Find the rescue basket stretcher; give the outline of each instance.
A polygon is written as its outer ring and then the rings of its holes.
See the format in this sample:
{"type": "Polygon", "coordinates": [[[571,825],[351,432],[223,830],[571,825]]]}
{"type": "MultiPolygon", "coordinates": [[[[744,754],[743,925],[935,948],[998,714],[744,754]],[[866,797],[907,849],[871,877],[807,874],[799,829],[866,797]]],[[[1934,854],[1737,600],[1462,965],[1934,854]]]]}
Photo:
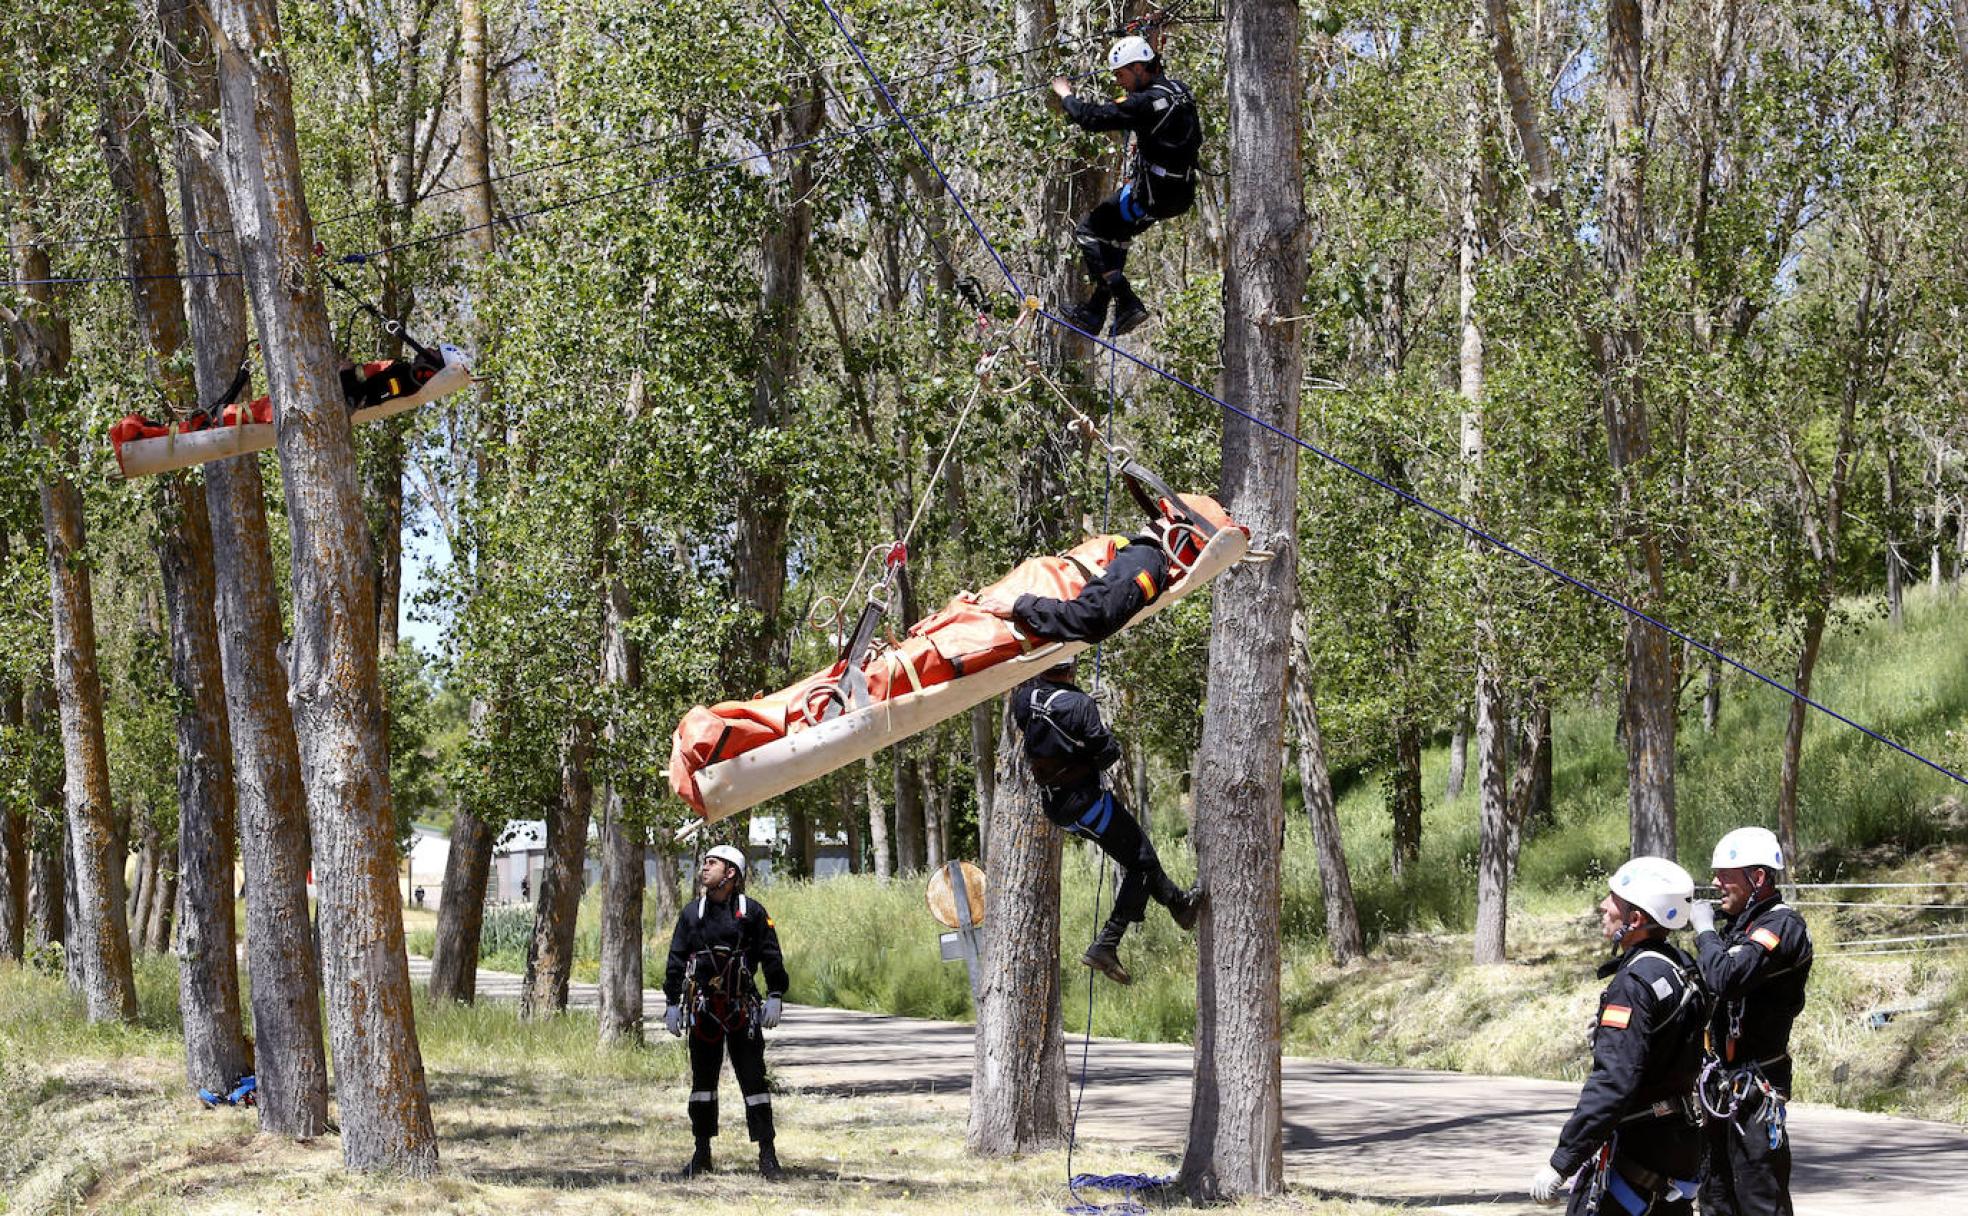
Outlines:
{"type": "MultiPolygon", "coordinates": [[[[842,661],[776,693],[753,700],[692,708],[674,732],[670,771],[672,788],[707,824],[719,821],[864,758],[1008,691],[1050,665],[1089,648],[1087,643],[1047,641],[979,608],[974,597],[963,593],[911,628],[899,644],[879,643],[852,673],[842,661]],[[854,697],[845,705],[838,693],[844,678],[854,697]]],[[[1182,494],[1183,508],[1213,525],[1213,532],[1183,575],[1127,622],[1128,629],[1204,586],[1249,554],[1249,532],[1210,497],[1182,494]]],[[[1091,538],[1066,554],[1030,558],[985,591],[1013,599],[1027,592],[1069,600],[1112,562],[1119,548],[1113,536],[1091,538]]]]}
{"type": "MultiPolygon", "coordinates": [[[[264,395],[249,404],[225,405],[221,418],[206,426],[186,430],[183,424],[156,424],[132,415],[112,428],[111,438],[119,471],[127,479],[178,470],[243,454],[268,450],[276,444],[270,399],[264,395]]],[[[471,385],[470,362],[459,348],[446,344],[439,347],[444,363],[415,385],[414,391],[353,409],[351,419],[357,424],[386,419],[451,395],[471,385]]],[[[380,374],[391,365],[386,360],[363,365],[364,375],[380,374]]]]}

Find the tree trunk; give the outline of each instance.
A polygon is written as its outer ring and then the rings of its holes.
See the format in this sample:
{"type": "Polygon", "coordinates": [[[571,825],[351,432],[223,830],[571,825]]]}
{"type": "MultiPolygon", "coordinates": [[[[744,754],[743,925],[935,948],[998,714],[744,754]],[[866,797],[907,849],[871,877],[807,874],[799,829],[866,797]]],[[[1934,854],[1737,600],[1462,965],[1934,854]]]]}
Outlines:
{"type": "MultiPolygon", "coordinates": [[[[1233,568],[1215,583],[1195,832],[1198,871],[1214,877],[1199,933],[1195,1080],[1188,1140],[1179,1178],[1186,1193],[1199,1203],[1282,1190],[1282,1147],[1280,950],[1283,719],[1296,580],[1297,450],[1243,418],[1225,417],[1222,446],[1224,504],[1276,558],[1263,566],[1233,568]]],[[[1230,175],[1224,270],[1223,394],[1269,426],[1295,432],[1303,374],[1299,323],[1305,281],[1303,177],[1299,140],[1303,94],[1298,53],[1298,6],[1288,0],[1231,0],[1226,42],[1230,175]]]]}
{"type": "MultiPolygon", "coordinates": [[[[143,947],[147,953],[162,954],[171,949],[173,918],[180,887],[179,852],[178,848],[166,847],[158,855],[156,883],[144,932],[143,947]]],[[[237,1016],[236,959],[234,969],[235,983],[233,1003],[234,1033],[238,1032],[237,1016]]],[[[188,1040],[205,1035],[193,1031],[187,1014],[188,1059],[193,1044],[188,1040]]],[[[198,1044],[199,1051],[212,1052],[224,1050],[221,1044],[198,1044]]],[[[239,1046],[240,1062],[244,1060],[243,1039],[239,1046]]],[[[208,1012],[205,1016],[209,1026],[213,1016],[208,1012]]],[[[236,1077],[241,1074],[235,1071],[231,1076],[236,1077]]]]}
{"type": "Polygon", "coordinates": [[[891,878],[887,813],[877,788],[875,762],[872,758],[864,763],[868,823],[873,872],[879,881],[886,882],[891,878]]]}
{"type": "Polygon", "coordinates": [[[895,871],[898,876],[918,874],[923,868],[925,823],[923,789],[920,767],[908,744],[904,743],[894,749],[895,828],[894,833],[895,871]]]}
{"type": "Polygon", "coordinates": [[[1397,723],[1393,763],[1386,776],[1385,796],[1392,823],[1392,846],[1390,865],[1392,876],[1400,880],[1419,859],[1421,845],[1423,800],[1420,778],[1422,743],[1420,728],[1412,722],[1397,723]]]}
{"type": "MultiPolygon", "coordinates": [[[[1809,708],[1802,699],[1793,698],[1790,704],[1781,754],[1778,799],[1778,836],[1787,856],[1794,858],[1799,855],[1798,788],[1801,772],[1801,749],[1809,708]]],[[[1802,697],[1809,697],[1816,662],[1820,652],[1827,614],[1823,608],[1815,604],[1807,611],[1804,623],[1802,644],[1794,676],[1794,687],[1802,697]]]]}
{"type": "Polygon", "coordinates": [[[851,779],[843,773],[837,782],[837,804],[842,823],[848,858],[848,872],[855,875],[863,873],[866,865],[864,857],[863,822],[855,795],[855,787],[851,779]]]}
{"type": "Polygon", "coordinates": [[[1452,800],[1461,796],[1465,785],[1469,748],[1469,736],[1470,720],[1465,712],[1457,716],[1452,730],[1448,758],[1448,771],[1445,786],[1445,798],[1452,800]]]}
{"type": "MultiPolygon", "coordinates": [[[[245,880],[247,947],[259,1119],[263,1131],[299,1139],[313,1139],[327,1129],[328,1077],[322,1033],[320,972],[307,891],[311,849],[286,672],[278,652],[282,631],[259,459],[244,456],[203,466],[216,600],[216,622],[234,770],[239,859],[245,880]]],[[[211,131],[217,117],[216,69],[203,25],[187,21],[183,8],[158,7],[163,39],[175,52],[167,65],[187,265],[194,275],[186,281],[198,400],[217,403],[231,384],[247,353],[246,303],[236,261],[213,253],[214,241],[196,235],[231,232],[233,225],[220,144],[211,131]]]]}
{"type": "Polygon", "coordinates": [[[1060,856],[1064,836],[1042,813],[1020,739],[1007,710],[998,747],[997,799],[990,808],[992,845],[986,883],[994,895],[987,920],[983,980],[976,1001],[972,1095],[966,1142],[968,1152],[1002,1157],[1042,1150],[1058,1144],[1067,1131],[1068,1103],[1059,949],[1060,856]]]}
{"type": "MultiPolygon", "coordinates": [[[[0,960],[21,960],[26,950],[29,901],[29,835],[26,808],[9,798],[0,802],[0,960]]],[[[9,760],[30,754],[29,743],[25,735],[25,711],[20,685],[11,676],[0,672],[0,739],[4,739],[9,760]]],[[[7,530],[0,526],[0,569],[11,568],[11,558],[7,530]]]]}
{"type": "Polygon", "coordinates": [[[33,929],[31,941],[35,950],[63,944],[67,937],[65,875],[63,834],[58,823],[52,831],[53,840],[32,847],[30,859],[30,881],[29,918],[33,929]]]}
{"type": "MultiPolygon", "coordinates": [[[[642,1042],[643,996],[643,908],[645,884],[646,831],[641,822],[632,820],[627,798],[619,783],[611,778],[604,788],[603,807],[602,918],[600,938],[600,978],[599,1035],[601,1042],[642,1042]]],[[[633,694],[641,685],[640,650],[628,635],[625,625],[635,615],[628,588],[611,563],[604,575],[606,587],[602,676],[603,684],[619,693],[633,694]]],[[[620,723],[612,714],[603,731],[611,751],[620,746],[620,723]]],[[[634,408],[642,380],[631,394],[631,419],[640,411],[634,408]]]]}
{"type": "MultiPolygon", "coordinates": [[[[1640,0],[1609,0],[1606,98],[1610,125],[1603,224],[1605,273],[1611,285],[1612,322],[1603,334],[1602,392],[1610,458],[1618,490],[1617,533],[1628,563],[1628,590],[1644,611],[1658,612],[1666,598],[1665,568],[1655,527],[1647,517],[1642,488],[1652,451],[1644,387],[1639,293],[1645,244],[1643,205],[1646,150],[1643,17],[1640,0]]],[[[1676,856],[1675,753],[1678,684],[1674,651],[1665,632],[1638,618],[1629,618],[1625,630],[1626,684],[1622,712],[1627,732],[1629,815],[1633,855],[1676,856]]]]}
{"type": "Polygon", "coordinates": [[[494,196],[491,175],[487,22],[483,0],[459,0],[459,26],[461,36],[459,158],[461,172],[470,184],[461,194],[465,223],[473,228],[470,239],[481,256],[492,253],[496,244],[493,223],[494,196]]]}
{"type": "MultiPolygon", "coordinates": [[[[161,527],[159,558],[168,620],[177,740],[178,845],[151,875],[146,949],[165,949],[176,887],[182,885],[185,912],[178,971],[189,1086],[220,1091],[252,1068],[247,1059],[239,998],[233,889],[236,801],[225,685],[218,635],[212,532],[203,486],[176,472],[156,479],[156,507],[161,527]]],[[[181,367],[187,346],[185,302],[172,244],[146,236],[171,231],[172,220],[145,110],[136,99],[113,87],[99,131],[112,182],[121,202],[121,220],[132,278],[136,320],[150,347],[150,373],[175,413],[188,413],[198,405],[197,386],[181,367]]],[[[146,851],[157,861],[156,833],[149,831],[146,851]]]]}
{"type": "MultiPolygon", "coordinates": [[[[1904,630],[1904,564],[1901,555],[1898,531],[1900,504],[1897,447],[1890,436],[1885,440],[1883,537],[1885,552],[1885,578],[1889,625],[1892,632],[1898,633],[1904,630]]],[[[1957,6],[1968,6],[1968,0],[1957,0],[1957,6]]]]}
{"type": "Polygon", "coordinates": [[[546,860],[538,883],[534,927],[530,941],[521,1004],[521,1016],[532,1021],[566,1010],[575,948],[578,910],[584,883],[586,848],[593,798],[592,775],[593,723],[579,716],[570,729],[563,756],[561,795],[546,822],[546,860]]]}
{"type": "MultiPolygon", "coordinates": [[[[762,286],[756,349],[761,352],[753,387],[751,429],[762,434],[788,425],[794,413],[799,361],[799,314],[804,285],[804,265],[813,224],[809,198],[813,188],[812,153],[803,150],[780,159],[784,174],[761,247],[762,286]]],[[[762,462],[745,473],[740,495],[733,567],[736,601],[756,616],[741,632],[740,651],[733,655],[732,674],[738,687],[763,686],[782,608],[786,578],[787,478],[777,462],[762,462]]],[[[774,126],[778,144],[795,145],[813,139],[826,115],[818,74],[791,89],[816,103],[792,106],[774,126]]]]}
{"type": "Polygon", "coordinates": [[[1342,965],[1366,953],[1336,809],[1336,802],[1325,755],[1302,610],[1293,619],[1293,660],[1289,693],[1292,728],[1295,736],[1302,796],[1318,862],[1329,945],[1335,963],[1342,965]]]}
{"type": "MultiPolygon", "coordinates": [[[[438,912],[428,990],[431,998],[473,1003],[488,882],[496,835],[483,819],[461,805],[455,814],[438,912]]],[[[482,709],[483,703],[474,701],[473,710],[482,709]]]]}
{"type": "MultiPolygon", "coordinates": [[[[77,457],[58,433],[52,431],[43,438],[56,451],[40,482],[41,515],[49,574],[55,681],[64,754],[67,832],[73,873],[67,887],[78,913],[67,921],[77,949],[71,952],[71,975],[80,974],[90,1022],[133,1019],[136,1013],[127,917],[117,889],[123,862],[114,828],[82,497],[70,476],[77,457]]],[[[13,193],[11,236],[17,278],[47,280],[51,270],[33,211],[46,190],[41,167],[31,154],[27,116],[12,98],[0,100],[0,153],[13,193]]],[[[48,283],[23,285],[23,301],[13,322],[21,380],[65,374],[71,351],[68,322],[56,312],[48,283]]]]}
{"type": "Polygon", "coordinates": [[[292,540],[294,617],[292,701],[313,836],[319,927],[345,1162],[357,1169],[386,1168],[421,1177],[436,1169],[437,1150],[413,1012],[395,867],[394,831],[376,661],[375,594],[350,432],[324,300],[311,272],[313,233],[302,188],[289,74],[280,43],[274,0],[212,0],[220,37],[219,84],[234,223],[267,365],[292,540]]]}
{"type": "Polygon", "coordinates": [[[1476,735],[1480,794],[1476,921],[1473,959],[1478,964],[1505,962],[1512,823],[1509,781],[1509,727],[1496,677],[1487,669],[1479,669],[1476,735]]]}
{"type": "MultiPolygon", "coordinates": [[[[51,764],[30,773],[31,789],[38,813],[31,836],[29,917],[33,927],[33,946],[38,949],[67,944],[69,937],[68,910],[72,897],[67,884],[68,863],[61,773],[51,764]]],[[[57,711],[51,682],[35,681],[24,694],[23,704],[28,745],[39,750],[55,734],[57,711]]]]}
{"type": "Polygon", "coordinates": [[[142,845],[137,855],[135,880],[130,884],[125,902],[127,919],[132,927],[133,949],[140,951],[149,915],[149,898],[154,889],[154,882],[157,872],[157,841],[155,829],[146,815],[142,835],[142,845]]]}
{"type": "Polygon", "coordinates": [[[973,707],[969,713],[970,749],[977,813],[978,847],[978,865],[983,866],[988,863],[990,809],[995,801],[995,751],[996,733],[992,713],[995,702],[987,702],[973,707]]]}

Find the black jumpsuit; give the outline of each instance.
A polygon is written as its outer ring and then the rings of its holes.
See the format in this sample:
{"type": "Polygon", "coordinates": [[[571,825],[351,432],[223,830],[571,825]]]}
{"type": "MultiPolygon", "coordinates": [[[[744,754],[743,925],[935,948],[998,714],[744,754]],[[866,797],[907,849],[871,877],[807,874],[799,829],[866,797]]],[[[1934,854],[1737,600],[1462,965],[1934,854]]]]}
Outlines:
{"type": "Polygon", "coordinates": [[[1149,896],[1166,907],[1180,903],[1185,895],[1167,876],[1150,839],[1124,804],[1100,783],[1100,773],[1121,758],[1120,748],[1101,720],[1097,703],[1070,681],[1041,676],[1017,687],[1010,696],[1013,718],[1023,734],[1025,752],[1040,786],[1043,811],[1056,826],[1095,842],[1123,871],[1108,925],[1121,927],[1142,921],[1149,896]]]}
{"type": "Polygon", "coordinates": [[[1191,92],[1181,81],[1165,76],[1115,102],[1085,101],[1072,94],[1061,101],[1068,120],[1092,132],[1126,130],[1135,134],[1135,156],[1127,181],[1118,192],[1097,205],[1077,226],[1075,233],[1088,273],[1099,286],[1124,270],[1131,241],[1159,221],[1177,217],[1193,207],[1197,162],[1202,142],[1202,124],[1191,92]]]}
{"type": "Polygon", "coordinates": [[[1789,1189],[1791,1151],[1781,1109],[1791,1092],[1793,1073],[1788,1047],[1791,1025],[1802,1009],[1814,953],[1803,918],[1776,895],[1751,907],[1717,931],[1700,933],[1696,943],[1701,974],[1716,1003],[1709,1031],[1710,1047],[1733,1082],[1741,1083],[1746,1093],[1732,1120],[1711,1119],[1706,1127],[1707,1157],[1700,1191],[1703,1216],[1790,1216],[1793,1210],[1789,1189]],[[1774,1090],[1774,1100],[1763,1092],[1758,1075],[1774,1090]]]}
{"type": "Polygon", "coordinates": [[[1030,594],[1020,595],[1014,604],[1014,616],[1021,625],[1036,636],[1052,641],[1101,642],[1119,632],[1134,616],[1166,590],[1171,581],[1169,561],[1159,542],[1152,535],[1144,534],[1126,542],[1100,576],[1090,580],[1071,601],[1030,594]]]}
{"type": "Polygon", "coordinates": [[[1648,941],[1634,947],[1598,972],[1612,978],[1601,997],[1593,1028],[1593,1064],[1576,1106],[1548,1163],[1560,1176],[1571,1177],[1611,1144],[1610,1165],[1598,1182],[1591,1170],[1575,1184],[1568,1210],[1574,1216],[1587,1211],[1596,1194],[1600,1216],[1689,1212],[1700,1162],[1700,1132],[1694,1121],[1690,1101],[1699,1067],[1704,1005],[1699,989],[1693,987],[1694,963],[1684,952],[1664,941],[1648,941]]]}
{"type": "Polygon", "coordinates": [[[717,903],[703,897],[686,904],[673,933],[664,983],[665,1000],[673,1005],[682,1000],[687,975],[697,979],[695,1005],[687,1011],[693,1089],[687,1102],[694,1135],[700,1142],[714,1137],[718,1129],[718,1082],[722,1058],[727,1051],[745,1103],[748,1131],[753,1141],[772,1141],[775,1132],[767,1083],[762,1032],[756,1021],[757,990],[755,976],[762,968],[769,995],[783,995],[788,983],[775,928],[764,906],[741,892],[717,903]],[[740,960],[735,964],[726,964],[731,954],[740,960]]]}

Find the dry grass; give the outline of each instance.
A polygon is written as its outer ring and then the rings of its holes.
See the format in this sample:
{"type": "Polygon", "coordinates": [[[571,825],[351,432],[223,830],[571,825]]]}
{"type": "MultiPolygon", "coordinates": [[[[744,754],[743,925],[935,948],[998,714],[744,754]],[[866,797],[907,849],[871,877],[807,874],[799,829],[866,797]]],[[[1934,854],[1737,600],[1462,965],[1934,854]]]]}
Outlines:
{"type": "MultiPolygon", "coordinates": [[[[737,1096],[727,1079],[718,1174],[686,1183],[666,1177],[690,1152],[680,1048],[667,1040],[642,1052],[595,1052],[592,1021],[577,1014],[540,1029],[521,1026],[509,1006],[422,1014],[430,1086],[441,1144],[442,1173],[430,1181],[345,1172],[337,1136],[302,1146],[259,1134],[250,1110],[203,1111],[186,1096],[176,1041],[30,1015],[37,1009],[76,1012],[57,978],[0,972],[0,1213],[279,1213],[285,1216],[452,1212],[498,1214],[699,1212],[709,1207],[724,1213],[1057,1213],[1066,1201],[1064,1153],[1050,1152],[1015,1160],[979,1160],[965,1155],[962,1099],[781,1092],[774,1098],[788,1180],[769,1184],[756,1174],[737,1096]]],[[[1366,1216],[1395,1209],[1299,1194],[1239,1208],[1250,1212],[1366,1216]]],[[[1113,1142],[1081,1145],[1102,1170],[1165,1173],[1172,1163],[1113,1142]]]]}

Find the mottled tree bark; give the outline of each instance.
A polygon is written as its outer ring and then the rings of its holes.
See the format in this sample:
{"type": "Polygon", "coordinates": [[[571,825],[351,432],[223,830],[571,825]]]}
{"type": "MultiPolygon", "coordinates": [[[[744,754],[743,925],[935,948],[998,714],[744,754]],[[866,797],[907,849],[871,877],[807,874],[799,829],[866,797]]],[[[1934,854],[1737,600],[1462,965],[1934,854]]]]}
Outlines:
{"type": "Polygon", "coordinates": [[[1059,957],[1060,856],[1064,836],[1042,813],[1019,734],[1006,711],[1000,739],[987,885],[993,894],[986,924],[983,984],[976,1001],[977,1017],[967,1148],[971,1153],[1000,1156],[1041,1150],[1059,1143],[1067,1131],[1068,1099],[1059,957]]]}
{"type": "Polygon", "coordinates": [[[521,1017],[537,1020],[566,1010],[574,955],[578,908],[583,888],[587,840],[593,801],[592,765],[594,737],[593,723],[584,716],[576,719],[562,753],[562,793],[546,822],[546,858],[540,879],[521,1001],[521,1017]]]}
{"type": "MultiPolygon", "coordinates": [[[[454,818],[438,913],[428,990],[432,998],[473,1003],[485,904],[496,833],[466,806],[460,805],[454,818]]],[[[484,702],[474,702],[474,711],[484,710],[484,702]]]]}
{"type": "MultiPolygon", "coordinates": [[[[307,891],[311,848],[286,671],[277,652],[282,630],[259,459],[251,456],[213,462],[203,467],[216,600],[216,618],[232,751],[240,863],[244,879],[257,1104],[262,1131],[309,1140],[327,1130],[328,1074],[323,1041],[320,970],[307,891]]],[[[187,266],[195,275],[186,281],[197,396],[212,403],[226,394],[247,354],[246,300],[236,258],[216,252],[233,226],[218,138],[216,69],[206,31],[181,10],[159,5],[158,16],[169,55],[168,72],[187,266]]]]}
{"type": "MultiPolygon", "coordinates": [[[[67,889],[76,906],[67,924],[76,947],[69,952],[72,978],[79,975],[90,1021],[131,1020],[137,1015],[127,916],[118,887],[125,859],[115,827],[103,723],[103,709],[82,496],[72,479],[77,454],[52,430],[45,438],[56,454],[40,485],[42,523],[49,576],[54,673],[64,755],[68,849],[72,871],[67,889]]],[[[51,264],[41,245],[34,210],[46,190],[41,168],[31,151],[28,118],[13,98],[0,99],[0,153],[13,194],[11,234],[16,278],[48,280],[51,264]]],[[[51,289],[44,281],[23,286],[20,310],[4,314],[14,329],[14,352],[23,380],[65,375],[71,351],[67,321],[54,308],[51,289]]]]}
{"type": "Polygon", "coordinates": [[[302,186],[288,69],[281,46],[274,0],[213,0],[228,184],[244,269],[268,369],[292,540],[294,608],[292,698],[314,844],[319,929],[345,1159],[352,1168],[390,1168],[419,1176],[434,1171],[438,1158],[405,958],[377,664],[375,592],[346,407],[342,398],[325,303],[312,268],[313,233],[302,186]]]}
{"type": "MultiPolygon", "coordinates": [[[[71,897],[67,889],[67,851],[61,774],[51,765],[32,775],[37,815],[30,832],[29,920],[32,926],[32,944],[37,950],[69,942],[67,910],[71,897]]],[[[24,694],[25,725],[29,739],[37,742],[55,735],[57,711],[51,683],[35,682],[24,694]]]]}
{"type": "Polygon", "coordinates": [[[1470,720],[1466,712],[1457,716],[1452,728],[1448,757],[1448,768],[1444,789],[1445,798],[1452,800],[1460,796],[1465,788],[1469,750],[1470,720]]]}
{"type": "Polygon", "coordinates": [[[978,841],[978,862],[980,866],[987,864],[989,851],[989,809],[995,802],[996,731],[992,713],[993,703],[987,702],[973,707],[969,713],[970,747],[977,813],[978,841]]]}
{"type": "Polygon", "coordinates": [[[906,743],[895,748],[893,761],[895,822],[894,837],[895,859],[895,874],[902,876],[914,875],[922,870],[924,862],[925,819],[923,786],[919,764],[906,743]]]}
{"type": "MultiPolygon", "coordinates": [[[[599,1037],[602,1042],[642,1042],[643,996],[643,912],[647,831],[639,821],[633,821],[625,792],[612,778],[604,788],[603,803],[599,1037]]],[[[623,693],[633,693],[641,684],[640,652],[625,629],[634,612],[628,588],[611,563],[602,578],[607,589],[603,633],[602,677],[604,685],[623,693]]],[[[638,377],[630,397],[630,420],[639,415],[642,380],[638,377]]],[[[619,740],[619,722],[612,716],[603,731],[612,748],[619,740]]]]}
{"type": "MultiPolygon", "coordinates": [[[[26,947],[28,915],[29,837],[25,808],[9,802],[0,806],[0,960],[22,958],[26,947]]],[[[25,712],[21,688],[13,678],[0,673],[0,737],[5,739],[7,748],[26,753],[25,712]]],[[[0,526],[0,570],[11,564],[7,530],[0,526]]]]}
{"type": "Polygon", "coordinates": [[[1292,729],[1295,737],[1302,796],[1319,868],[1329,946],[1335,962],[1342,965],[1364,954],[1364,943],[1337,815],[1335,798],[1324,749],[1302,611],[1293,615],[1293,660],[1289,692],[1292,729]]]}
{"type": "MultiPolygon", "coordinates": [[[[1195,1076],[1188,1138],[1179,1178],[1185,1192],[1199,1203],[1283,1188],[1280,959],[1282,758],[1291,618],[1296,598],[1297,450],[1245,418],[1225,417],[1222,443],[1223,503],[1251,531],[1253,543],[1277,554],[1268,564],[1233,568],[1214,583],[1208,678],[1195,801],[1197,863],[1210,895],[1199,929],[1195,1076]]],[[[1289,0],[1230,0],[1226,36],[1230,174],[1224,267],[1223,395],[1269,426],[1295,432],[1304,366],[1298,321],[1306,276],[1304,186],[1299,143],[1303,99],[1296,4],[1289,0]]]]}
{"type": "Polygon", "coordinates": [[[891,878],[888,825],[886,808],[880,796],[875,777],[876,769],[875,762],[872,758],[864,762],[865,788],[869,837],[873,871],[877,879],[884,882],[891,878]]]}
{"type": "MultiPolygon", "coordinates": [[[[189,1086],[221,1091],[250,1070],[244,1038],[239,996],[233,890],[236,801],[227,706],[218,634],[212,535],[203,486],[181,472],[157,478],[155,503],[161,530],[159,554],[176,700],[178,842],[151,876],[145,949],[165,949],[175,890],[182,890],[184,913],[180,949],[179,987],[189,1086]]],[[[112,84],[99,134],[119,200],[136,318],[149,346],[151,377],[175,412],[186,414],[198,406],[197,387],[179,363],[187,348],[185,302],[169,232],[172,220],[145,110],[140,100],[112,84]]]]}

